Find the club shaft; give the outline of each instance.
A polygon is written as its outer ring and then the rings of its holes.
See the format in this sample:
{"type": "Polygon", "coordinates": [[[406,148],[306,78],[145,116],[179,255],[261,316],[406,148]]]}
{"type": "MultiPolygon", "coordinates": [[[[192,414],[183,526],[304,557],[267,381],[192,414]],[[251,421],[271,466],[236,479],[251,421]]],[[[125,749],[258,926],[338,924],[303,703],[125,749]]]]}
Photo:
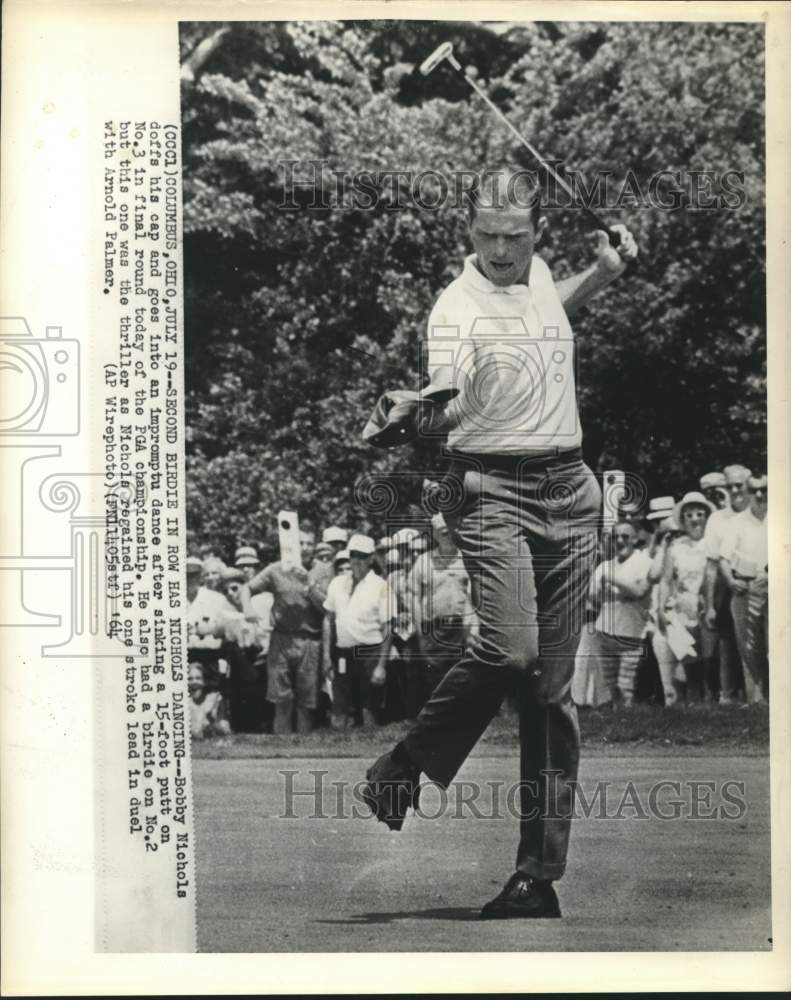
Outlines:
{"type": "MultiPolygon", "coordinates": [[[[553,178],[560,187],[568,194],[572,201],[576,202],[576,196],[572,188],[557,172],[548,161],[544,159],[528,140],[517,130],[502,112],[468,73],[462,69],[463,74],[466,80],[475,91],[479,95],[510,131],[538,162],[553,178]]],[[[583,205],[583,210],[595,225],[606,233],[610,232],[609,226],[592,210],[583,205]]]]}

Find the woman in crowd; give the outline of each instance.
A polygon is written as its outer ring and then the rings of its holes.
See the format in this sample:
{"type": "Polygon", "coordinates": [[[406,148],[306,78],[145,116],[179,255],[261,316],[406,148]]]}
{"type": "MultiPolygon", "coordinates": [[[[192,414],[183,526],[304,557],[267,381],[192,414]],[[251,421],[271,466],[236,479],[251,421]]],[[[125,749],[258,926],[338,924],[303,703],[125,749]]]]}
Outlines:
{"type": "Polygon", "coordinates": [[[666,550],[663,573],[659,585],[657,608],[657,627],[652,639],[667,703],[672,700],[676,689],[680,689],[688,699],[701,700],[705,697],[702,654],[702,635],[704,607],[702,588],[706,567],[706,553],[703,539],[707,519],[715,508],[700,492],[690,492],[676,506],[674,518],[683,533],[673,540],[666,550]]]}

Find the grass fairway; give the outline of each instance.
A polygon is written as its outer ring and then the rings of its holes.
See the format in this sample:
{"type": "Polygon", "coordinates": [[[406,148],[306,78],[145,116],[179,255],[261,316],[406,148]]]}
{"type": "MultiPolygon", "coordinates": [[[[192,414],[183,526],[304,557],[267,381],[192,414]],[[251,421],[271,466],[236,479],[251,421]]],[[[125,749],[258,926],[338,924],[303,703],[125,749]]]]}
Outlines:
{"type": "MultiPolygon", "coordinates": [[[[512,870],[519,826],[514,816],[493,807],[494,796],[485,790],[476,817],[460,805],[454,786],[443,809],[436,790],[424,794],[424,816],[409,816],[402,833],[390,833],[370,817],[352,818],[350,784],[362,779],[366,761],[398,737],[403,725],[344,734],[321,731],[302,738],[244,737],[194,744],[193,774],[197,843],[199,949],[210,952],[430,951],[757,950],[771,949],[767,713],[764,708],[694,708],[667,710],[640,706],[630,712],[588,711],[581,713],[584,747],[579,781],[589,800],[597,784],[609,787],[608,809],[574,820],[567,873],[558,886],[563,920],[480,922],[478,908],[496,893],[512,870]],[[671,820],[618,807],[630,781],[644,804],[659,781],[676,781],[681,788],[682,816],[671,820]],[[720,806],[725,781],[743,782],[745,810],[734,818],[694,818],[691,803],[695,783],[714,783],[710,805],[720,806]],[[287,819],[286,781],[307,794],[294,799],[287,819]],[[311,771],[321,772],[320,808],[316,810],[316,779],[311,771]],[[334,782],[344,785],[339,799],[334,782]]],[[[518,767],[513,719],[497,718],[457,777],[487,790],[518,781],[518,767]]]]}

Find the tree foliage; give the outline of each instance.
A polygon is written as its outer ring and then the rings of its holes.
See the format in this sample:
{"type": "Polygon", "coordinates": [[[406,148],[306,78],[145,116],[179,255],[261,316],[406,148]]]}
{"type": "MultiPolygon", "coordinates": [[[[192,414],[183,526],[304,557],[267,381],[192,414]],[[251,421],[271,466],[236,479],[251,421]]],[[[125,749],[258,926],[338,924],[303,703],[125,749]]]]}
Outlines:
{"type": "MultiPolygon", "coordinates": [[[[594,469],[621,467],[642,476],[651,491],[676,492],[693,487],[700,474],[734,460],[758,467],[765,461],[765,346],[763,30],[750,24],[525,24],[498,28],[467,22],[345,22],[185,24],[181,52],[189,67],[183,83],[188,513],[192,538],[229,550],[238,540],[261,541],[280,508],[293,508],[321,523],[372,520],[377,531],[384,512],[361,509],[354,484],[362,474],[427,469],[438,460],[419,446],[382,453],[363,444],[359,433],[376,398],[385,388],[418,386],[420,344],[431,305],[442,287],[459,271],[467,246],[463,211],[447,202],[434,209],[395,204],[397,186],[379,177],[373,207],[358,208],[349,192],[337,191],[334,171],[474,171],[493,158],[511,154],[511,137],[461,79],[446,66],[423,78],[415,67],[440,41],[451,40],[461,63],[474,66],[481,82],[546,156],[561,158],[589,184],[608,174],[618,207],[603,214],[629,225],[641,245],[641,262],[575,318],[586,459],[594,469]],[[743,173],[744,204],[713,210],[687,203],[674,209],[634,203],[634,184],[645,193],[658,171],[715,171],[718,176],[729,170],[743,173]],[[308,208],[311,190],[283,186],[289,169],[298,180],[319,171],[335,207],[308,208]]],[[[590,264],[592,240],[580,212],[556,207],[542,252],[558,278],[590,264]]],[[[402,503],[417,502],[422,475],[416,473],[403,489],[402,503]]],[[[430,177],[420,191],[438,198],[430,177]]],[[[717,179],[703,193],[723,194],[717,179]]]]}

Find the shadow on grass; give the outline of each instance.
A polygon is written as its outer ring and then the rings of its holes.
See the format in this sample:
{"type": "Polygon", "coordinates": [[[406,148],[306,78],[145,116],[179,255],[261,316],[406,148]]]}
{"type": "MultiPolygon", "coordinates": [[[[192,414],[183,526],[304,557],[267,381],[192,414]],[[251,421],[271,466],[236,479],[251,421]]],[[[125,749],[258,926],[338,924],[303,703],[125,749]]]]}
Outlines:
{"type": "Polygon", "coordinates": [[[480,909],[465,907],[443,907],[409,911],[379,912],[371,912],[359,914],[353,914],[348,917],[332,919],[317,919],[315,923],[338,925],[357,925],[388,924],[405,920],[418,919],[463,922],[480,921],[480,909]]]}

